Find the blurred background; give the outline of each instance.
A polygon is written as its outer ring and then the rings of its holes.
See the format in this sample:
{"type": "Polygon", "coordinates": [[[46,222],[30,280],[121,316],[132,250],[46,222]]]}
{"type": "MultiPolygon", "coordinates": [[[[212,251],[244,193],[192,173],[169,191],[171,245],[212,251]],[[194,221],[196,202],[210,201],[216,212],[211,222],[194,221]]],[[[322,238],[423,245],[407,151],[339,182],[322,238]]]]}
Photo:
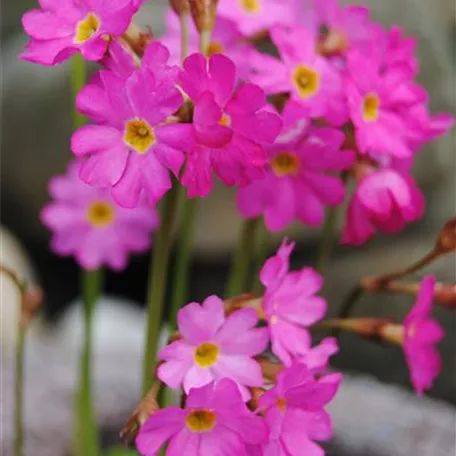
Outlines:
{"type": "MultiPolygon", "coordinates": [[[[22,13],[36,5],[36,0],[1,0],[1,222],[2,226],[1,259],[41,285],[46,293],[41,326],[32,332],[27,367],[35,380],[26,393],[38,408],[45,402],[46,408],[39,411],[54,427],[54,433],[70,419],[61,410],[69,407],[80,331],[77,309],[69,306],[78,296],[78,270],[73,260],[56,257],[49,250],[49,234],[39,223],[39,211],[48,200],[47,182],[53,175],[62,173],[72,156],[69,150],[72,104],[67,65],[51,68],[29,64],[16,59],[26,41],[19,24],[22,13]]],[[[352,380],[334,417],[340,425],[338,437],[352,446],[349,454],[390,454],[439,455],[454,454],[454,432],[456,396],[456,333],[454,313],[437,308],[436,315],[448,332],[440,347],[444,360],[443,371],[429,395],[415,410],[415,398],[405,391],[410,389],[407,371],[400,351],[345,335],[341,336],[341,353],[335,357],[334,366],[346,371],[352,380]],[[387,426],[401,402],[409,403],[410,416],[421,417],[435,410],[435,418],[440,420],[440,431],[451,429],[443,437],[423,437],[425,444],[415,447],[401,445],[393,451],[384,440],[391,439],[395,428],[387,426]],[[383,424],[383,437],[366,434],[363,439],[372,441],[369,446],[355,445],[353,429],[369,424],[365,408],[345,410],[350,398],[362,398],[366,407],[385,407],[370,421],[372,426],[383,424]],[[442,446],[438,452],[429,443],[432,438],[442,446]],[[399,390],[384,383],[402,385],[399,390]]],[[[390,238],[379,236],[362,248],[337,247],[329,269],[325,291],[332,315],[336,315],[343,298],[360,277],[389,271],[418,259],[430,249],[441,226],[456,213],[456,186],[455,132],[422,151],[417,163],[415,175],[428,200],[425,217],[398,236],[390,238]]],[[[106,298],[102,307],[97,336],[100,361],[97,365],[97,384],[102,390],[100,402],[100,418],[110,440],[138,398],[139,371],[133,366],[140,364],[142,336],[142,313],[149,256],[133,257],[127,270],[121,274],[107,273],[106,298]],[[103,378],[110,378],[110,388],[103,388],[103,378]]],[[[456,112],[456,5],[454,0],[374,0],[358,2],[371,6],[373,18],[387,25],[399,24],[418,39],[418,50],[422,67],[419,79],[430,93],[432,111],[456,112]]],[[[200,206],[190,284],[190,298],[198,301],[210,294],[222,294],[240,224],[234,202],[234,192],[220,186],[200,206]]],[[[413,299],[381,295],[365,297],[357,307],[356,315],[392,316],[401,319],[408,312],[413,299]]],[[[293,259],[294,268],[314,263],[318,241],[318,231],[296,225],[288,234],[299,243],[293,259]]],[[[11,346],[14,338],[14,293],[2,280],[2,347],[11,346]]],[[[138,18],[140,24],[151,28],[156,36],[163,31],[166,0],[153,0],[145,5],[138,18]]],[[[455,281],[456,266],[454,257],[449,256],[429,269],[442,281],[455,281]]],[[[27,416],[27,423],[45,449],[46,435],[36,409],[27,416]]],[[[58,449],[40,454],[37,443],[27,456],[66,455],[63,442],[58,449]]],[[[8,433],[8,394],[3,395],[2,417],[8,433]]],[[[338,455],[344,451],[337,438],[331,451],[338,455]]],[[[280,241],[278,236],[270,245],[271,254],[280,241]]],[[[430,424],[425,421],[419,425],[428,430],[430,424]]],[[[7,393],[9,375],[5,366],[7,393]]],[[[408,439],[418,446],[416,436],[408,439]]]]}

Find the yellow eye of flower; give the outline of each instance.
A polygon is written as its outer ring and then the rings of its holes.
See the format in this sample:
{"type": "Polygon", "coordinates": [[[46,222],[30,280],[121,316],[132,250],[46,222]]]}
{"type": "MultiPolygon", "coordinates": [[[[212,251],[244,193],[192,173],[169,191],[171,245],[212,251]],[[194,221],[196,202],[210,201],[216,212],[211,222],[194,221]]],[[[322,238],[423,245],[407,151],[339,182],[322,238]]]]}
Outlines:
{"type": "Polygon", "coordinates": [[[115,214],[113,206],[110,203],[102,201],[96,201],[89,206],[87,210],[87,219],[92,226],[99,227],[104,227],[112,223],[115,218],[115,214]]]}
{"type": "Polygon", "coordinates": [[[230,126],[231,124],[231,119],[229,115],[225,114],[223,114],[221,118],[218,122],[220,125],[225,126],[230,126]]]}
{"type": "Polygon", "coordinates": [[[294,69],[292,76],[292,81],[301,98],[308,98],[314,95],[319,91],[320,85],[320,75],[314,70],[310,68],[303,65],[299,65],[294,69]]]}
{"type": "Polygon", "coordinates": [[[279,177],[290,175],[295,175],[299,172],[300,166],[300,159],[296,154],[289,152],[284,151],[279,153],[273,158],[271,163],[272,169],[275,175],[279,177]]]}
{"type": "Polygon", "coordinates": [[[287,403],[285,398],[281,398],[277,400],[277,406],[282,413],[284,413],[286,411],[287,403]]]}
{"type": "Polygon", "coordinates": [[[135,119],[127,122],[125,130],[124,139],[125,143],[132,147],[134,150],[140,154],[146,153],[152,145],[156,143],[156,137],[153,128],[144,120],[139,119],[135,119]]]}
{"type": "Polygon", "coordinates": [[[195,349],[194,355],[194,359],[196,363],[199,367],[206,368],[210,367],[215,364],[218,359],[219,355],[219,348],[216,344],[209,342],[204,342],[195,349]]]}
{"type": "Polygon", "coordinates": [[[241,7],[248,13],[257,13],[261,8],[261,1],[259,0],[240,0],[241,4],[241,7]]]}
{"type": "Polygon", "coordinates": [[[363,104],[363,119],[367,122],[372,122],[377,120],[379,116],[380,101],[379,96],[374,93],[369,93],[364,97],[363,104]]]}
{"type": "Polygon", "coordinates": [[[210,410],[202,409],[200,410],[196,410],[192,412],[187,416],[185,421],[188,428],[193,432],[198,432],[202,433],[212,430],[216,423],[216,414],[210,410]]]}
{"type": "Polygon", "coordinates": [[[87,41],[100,30],[101,22],[97,15],[93,13],[88,13],[86,17],[82,20],[77,23],[75,36],[74,40],[76,44],[81,44],[87,41]]]}

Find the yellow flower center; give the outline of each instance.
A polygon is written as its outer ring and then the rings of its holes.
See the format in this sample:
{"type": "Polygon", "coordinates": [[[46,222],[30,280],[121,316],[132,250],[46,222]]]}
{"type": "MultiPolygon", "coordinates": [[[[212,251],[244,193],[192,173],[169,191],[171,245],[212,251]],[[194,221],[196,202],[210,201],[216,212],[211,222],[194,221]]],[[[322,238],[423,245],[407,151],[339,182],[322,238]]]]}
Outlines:
{"type": "Polygon", "coordinates": [[[100,30],[101,22],[98,16],[93,13],[88,13],[86,17],[82,20],[78,22],[76,28],[76,32],[74,40],[76,44],[81,44],[87,41],[100,30]]]}
{"type": "Polygon", "coordinates": [[[277,400],[277,407],[279,408],[280,412],[284,413],[285,412],[287,407],[287,403],[285,398],[281,398],[277,400]]]}
{"type": "Polygon", "coordinates": [[[195,349],[194,355],[194,359],[196,363],[199,367],[206,368],[210,367],[215,364],[218,359],[219,355],[219,348],[216,344],[209,342],[204,342],[195,349]]]}
{"type": "Polygon", "coordinates": [[[192,412],[187,416],[185,421],[188,428],[193,432],[198,432],[202,433],[212,430],[216,423],[216,414],[210,410],[204,409],[200,409],[192,412]]]}
{"type": "Polygon", "coordinates": [[[372,122],[377,120],[379,115],[380,100],[378,96],[374,93],[369,93],[364,97],[363,104],[363,119],[367,122],[372,122]]]}
{"type": "Polygon", "coordinates": [[[320,75],[314,70],[310,68],[303,65],[298,65],[293,72],[292,77],[292,81],[299,94],[301,98],[308,98],[314,95],[318,92],[320,85],[320,75]]]}
{"type": "Polygon", "coordinates": [[[139,119],[134,119],[127,122],[125,130],[124,139],[125,143],[132,147],[134,150],[140,154],[146,153],[152,145],[156,143],[156,137],[153,129],[145,120],[139,119]]]}
{"type": "Polygon", "coordinates": [[[259,0],[240,0],[241,4],[241,7],[248,13],[258,13],[261,8],[261,1],[259,0]]]}
{"type": "Polygon", "coordinates": [[[216,53],[222,53],[224,52],[224,48],[222,44],[221,43],[216,41],[212,41],[209,45],[208,51],[208,55],[210,56],[216,53]]]}
{"type": "Polygon", "coordinates": [[[231,124],[231,119],[229,115],[225,114],[223,114],[221,118],[218,122],[220,125],[225,126],[230,126],[231,124]]]}
{"type": "Polygon", "coordinates": [[[275,175],[279,177],[290,175],[295,175],[299,172],[300,166],[300,161],[299,157],[295,154],[290,152],[281,152],[273,158],[271,163],[272,169],[275,175]]]}
{"type": "Polygon", "coordinates": [[[114,221],[115,216],[115,212],[113,207],[110,203],[102,201],[96,201],[89,206],[87,210],[87,219],[92,226],[99,227],[104,227],[110,224],[114,221]]]}

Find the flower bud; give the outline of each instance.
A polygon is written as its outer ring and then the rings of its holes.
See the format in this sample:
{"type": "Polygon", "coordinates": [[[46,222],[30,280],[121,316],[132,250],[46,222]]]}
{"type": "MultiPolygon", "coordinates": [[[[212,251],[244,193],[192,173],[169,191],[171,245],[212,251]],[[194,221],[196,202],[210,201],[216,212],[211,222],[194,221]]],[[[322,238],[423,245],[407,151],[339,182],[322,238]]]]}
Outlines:
{"type": "Polygon", "coordinates": [[[190,9],[195,25],[197,29],[200,34],[204,32],[211,32],[214,26],[218,1],[219,0],[189,0],[190,5],[190,9]]]}
{"type": "Polygon", "coordinates": [[[456,251],[456,217],[447,222],[442,229],[439,234],[438,239],[436,245],[436,249],[439,254],[450,253],[448,252],[456,251]]]}
{"type": "Polygon", "coordinates": [[[445,307],[456,310],[456,283],[450,284],[445,284],[440,283],[436,284],[434,297],[435,301],[445,307]]]}
{"type": "Polygon", "coordinates": [[[169,1],[171,7],[179,17],[187,14],[191,11],[190,10],[189,0],[169,0],[169,1]]]}

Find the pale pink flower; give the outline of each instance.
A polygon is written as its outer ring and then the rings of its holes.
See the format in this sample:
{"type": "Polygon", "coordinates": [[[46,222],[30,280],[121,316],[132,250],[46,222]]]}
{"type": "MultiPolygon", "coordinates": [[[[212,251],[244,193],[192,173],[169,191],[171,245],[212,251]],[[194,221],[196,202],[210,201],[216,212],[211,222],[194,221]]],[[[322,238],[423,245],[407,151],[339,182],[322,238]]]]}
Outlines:
{"type": "Polygon", "coordinates": [[[186,408],[170,407],[158,411],[150,416],[141,429],[136,440],[137,449],[144,456],[156,456],[162,447],[169,441],[166,451],[166,456],[222,456],[245,455],[247,445],[257,445],[266,442],[267,438],[266,426],[261,418],[249,411],[242,399],[236,384],[227,378],[216,383],[212,382],[202,388],[195,388],[190,391],[186,404],[186,408]]]}
{"type": "Polygon", "coordinates": [[[212,172],[214,171],[227,186],[237,185],[243,186],[258,178],[263,177],[267,158],[264,147],[273,143],[281,128],[281,121],[278,115],[265,109],[266,101],[263,90],[258,86],[247,83],[242,84],[235,89],[236,77],[236,67],[230,59],[220,54],[214,54],[208,60],[201,54],[193,54],[184,61],[184,69],[180,77],[180,84],[183,90],[194,103],[193,130],[195,144],[189,151],[185,171],[182,177],[182,183],[188,190],[188,197],[206,196],[212,188],[212,172]]]}
{"type": "Polygon", "coordinates": [[[293,360],[309,352],[311,348],[311,335],[307,328],[325,316],[327,309],[327,302],[322,298],[315,295],[322,287],[323,279],[314,269],[306,267],[298,271],[289,272],[289,257],[294,247],[293,243],[287,244],[286,239],[279,249],[277,254],[267,260],[260,273],[260,279],[266,289],[262,305],[270,333],[273,353],[286,365],[291,365],[293,360]]]}
{"type": "Polygon", "coordinates": [[[53,177],[49,184],[49,191],[53,199],[41,212],[41,221],[53,232],[51,244],[52,250],[59,255],[68,256],[74,256],[76,260],[83,268],[91,270],[106,266],[119,271],[127,266],[128,254],[145,252],[151,245],[151,234],[158,226],[158,217],[155,210],[151,208],[143,201],[134,209],[125,209],[116,205],[112,198],[109,190],[90,187],[81,181],[78,177],[79,162],[72,162],[69,167],[66,175],[53,177]]]}
{"type": "Polygon", "coordinates": [[[266,328],[256,328],[258,317],[254,309],[245,309],[239,310],[226,317],[224,313],[223,301],[215,296],[210,296],[200,305],[196,303],[190,303],[180,310],[178,314],[178,328],[182,338],[163,348],[159,353],[159,358],[165,362],[158,369],[158,377],[171,388],[179,388],[182,384],[187,394],[192,388],[203,386],[215,380],[229,378],[236,382],[245,400],[251,397],[247,387],[260,386],[264,385],[260,365],[252,357],[264,351],[268,343],[268,333],[266,328]]]}
{"type": "Polygon", "coordinates": [[[345,198],[345,186],[340,176],[333,172],[349,168],[353,161],[354,153],[339,150],[346,138],[341,131],[331,128],[311,127],[298,103],[290,101],[286,104],[283,114],[284,126],[281,134],[273,146],[266,148],[269,158],[269,167],[264,178],[255,181],[239,190],[237,196],[238,209],[245,218],[264,216],[265,224],[269,231],[280,231],[296,220],[311,226],[317,226],[323,224],[326,207],[334,207],[341,204],[345,198]]]}
{"type": "Polygon", "coordinates": [[[281,60],[256,52],[251,55],[252,69],[251,80],[261,86],[267,94],[290,93],[292,99],[298,101],[306,110],[309,116],[315,118],[323,118],[331,124],[340,126],[349,118],[340,74],[327,59],[317,54],[316,49],[316,37],[308,28],[301,26],[296,26],[290,29],[283,27],[273,27],[270,32],[271,38],[278,50],[281,60]]]}
{"type": "Polygon", "coordinates": [[[264,455],[290,456],[300,454],[308,456],[324,456],[325,452],[316,442],[326,441],[330,439],[333,433],[331,418],[324,408],[334,397],[339,389],[342,378],[341,374],[333,374],[322,376],[317,380],[312,372],[303,364],[296,363],[281,372],[278,376],[276,386],[264,393],[259,400],[259,408],[265,411],[265,419],[269,432],[269,442],[262,447],[264,455]]]}
{"type": "Polygon", "coordinates": [[[121,36],[127,29],[140,4],[137,0],[39,0],[42,9],[36,9],[25,13],[22,20],[25,31],[31,38],[20,58],[30,61],[47,65],[53,65],[61,63],[79,51],[88,60],[100,60],[107,51],[110,39],[121,36]]]}
{"type": "Polygon", "coordinates": [[[435,379],[438,375],[441,369],[441,358],[439,353],[435,346],[444,336],[444,331],[440,324],[432,318],[432,304],[436,280],[433,276],[426,276],[422,281],[416,302],[404,321],[404,336],[403,347],[413,386],[417,393],[420,395],[426,390],[430,389],[435,379]]]}
{"type": "Polygon", "coordinates": [[[172,78],[166,76],[176,74],[175,70],[165,64],[169,54],[165,47],[154,42],[149,56],[157,56],[156,73],[149,67],[144,67],[134,72],[127,78],[106,70],[99,73],[96,80],[82,91],[77,101],[79,110],[96,121],[98,125],[88,125],[81,128],[73,134],[71,146],[74,153],[85,160],[80,172],[80,177],[87,183],[94,186],[112,188],[112,194],[117,203],[125,207],[136,207],[142,193],[146,195],[151,204],[155,204],[172,186],[169,170],[177,176],[184,161],[183,150],[191,147],[193,134],[191,125],[179,123],[167,123],[168,118],[181,106],[183,99],[172,78]]]}

